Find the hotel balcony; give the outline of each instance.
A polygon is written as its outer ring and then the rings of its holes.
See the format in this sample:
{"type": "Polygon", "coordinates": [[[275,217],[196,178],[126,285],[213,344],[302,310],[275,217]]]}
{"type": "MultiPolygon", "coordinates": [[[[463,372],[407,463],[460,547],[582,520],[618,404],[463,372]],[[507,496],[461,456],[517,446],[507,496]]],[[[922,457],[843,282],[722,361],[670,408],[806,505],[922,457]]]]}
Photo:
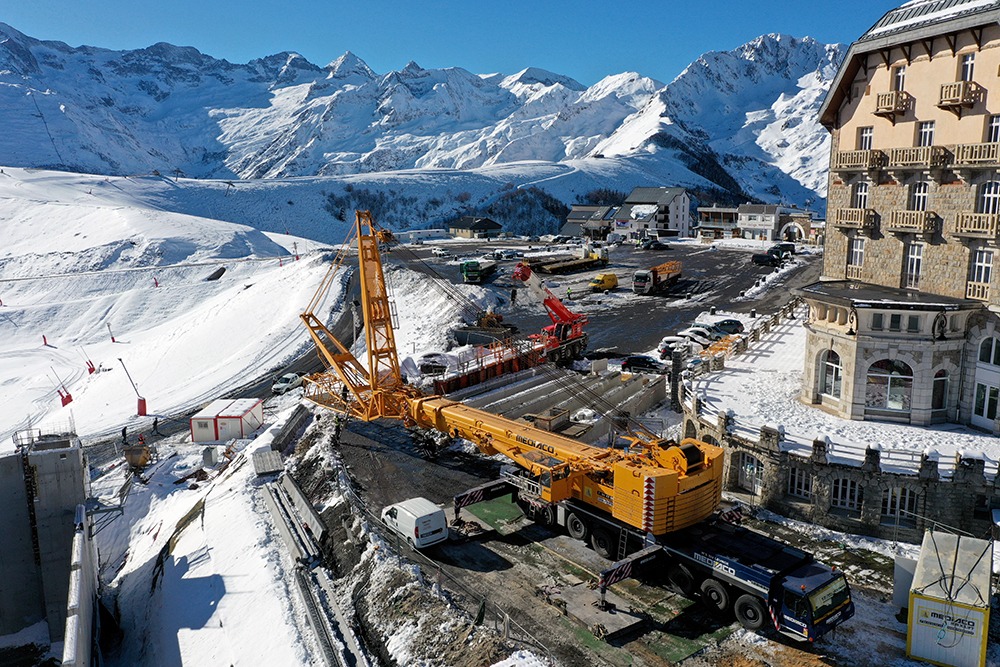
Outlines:
{"type": "Polygon", "coordinates": [[[854,150],[852,151],[839,151],[835,153],[832,160],[831,169],[835,171],[875,171],[884,168],[887,163],[887,156],[882,150],[854,150]]]}
{"type": "Polygon", "coordinates": [[[990,284],[970,281],[967,283],[966,298],[969,299],[988,301],[989,299],[989,285],[990,284]]]}
{"type": "Polygon", "coordinates": [[[991,142],[989,143],[963,144],[956,145],[954,156],[954,163],[956,167],[991,167],[1000,166],[1000,143],[991,142]]]}
{"type": "Polygon", "coordinates": [[[888,118],[894,122],[896,116],[904,114],[908,108],[909,102],[909,95],[903,91],[890,91],[892,92],[879,93],[876,98],[876,107],[872,114],[888,118]]]}
{"type": "Polygon", "coordinates": [[[940,108],[949,110],[961,116],[961,112],[963,108],[971,108],[975,103],[978,97],[978,86],[974,82],[968,81],[959,81],[957,82],[942,84],[940,91],[939,101],[936,105],[940,108]]]}
{"type": "Polygon", "coordinates": [[[959,237],[979,239],[996,239],[1000,225],[1000,214],[986,214],[962,212],[957,215],[954,236],[959,237]]]}
{"type": "Polygon", "coordinates": [[[876,221],[876,213],[874,209],[866,208],[839,208],[833,210],[833,219],[832,224],[836,227],[843,229],[852,229],[857,230],[862,233],[868,233],[874,229],[876,221]]]}
{"type": "Polygon", "coordinates": [[[916,169],[939,169],[944,167],[950,162],[950,155],[944,147],[938,146],[924,146],[920,147],[905,147],[889,149],[887,161],[889,168],[916,169]]]}
{"type": "Polygon", "coordinates": [[[892,210],[889,214],[888,223],[885,227],[887,231],[899,233],[913,233],[928,236],[934,234],[937,228],[937,215],[933,212],[927,211],[892,210]]]}

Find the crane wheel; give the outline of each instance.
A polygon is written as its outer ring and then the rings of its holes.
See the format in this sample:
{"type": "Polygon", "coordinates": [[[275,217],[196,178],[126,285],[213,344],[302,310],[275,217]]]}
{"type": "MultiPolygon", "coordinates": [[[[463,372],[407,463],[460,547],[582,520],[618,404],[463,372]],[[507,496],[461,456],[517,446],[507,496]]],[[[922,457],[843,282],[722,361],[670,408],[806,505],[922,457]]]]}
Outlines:
{"type": "Polygon", "coordinates": [[[576,540],[586,541],[588,534],[588,527],[586,522],[579,517],[576,513],[571,512],[566,515],[566,527],[568,535],[576,540]]]}
{"type": "Polygon", "coordinates": [[[612,558],[613,538],[607,529],[599,526],[593,529],[590,538],[591,545],[596,553],[600,556],[609,560],[612,558]]]}
{"type": "Polygon", "coordinates": [[[681,564],[675,564],[667,570],[667,578],[672,587],[685,596],[690,596],[694,590],[694,579],[688,568],[681,564]]]}
{"type": "Polygon", "coordinates": [[[755,596],[749,594],[745,594],[737,598],[733,608],[736,618],[745,629],[752,631],[760,630],[764,625],[768,615],[763,603],[760,599],[755,596]]]}
{"type": "Polygon", "coordinates": [[[730,598],[729,593],[724,584],[713,578],[707,578],[701,584],[700,589],[703,601],[715,612],[723,613],[728,610],[730,603],[730,598]]]}
{"type": "Polygon", "coordinates": [[[554,505],[547,505],[540,513],[539,518],[544,525],[551,527],[556,525],[556,509],[554,505]]]}

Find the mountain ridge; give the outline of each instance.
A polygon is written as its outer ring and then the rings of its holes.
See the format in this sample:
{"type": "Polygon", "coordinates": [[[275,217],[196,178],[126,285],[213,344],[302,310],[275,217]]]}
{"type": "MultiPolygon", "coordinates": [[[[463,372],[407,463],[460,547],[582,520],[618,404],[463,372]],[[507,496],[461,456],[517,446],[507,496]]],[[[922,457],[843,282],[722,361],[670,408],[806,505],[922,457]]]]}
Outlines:
{"type": "Polygon", "coordinates": [[[527,161],[591,164],[612,157],[640,166],[659,162],[649,175],[676,174],[675,183],[726,201],[757,200],[807,205],[825,198],[825,171],[830,138],[814,119],[845,48],[781,34],[762,35],[733,50],[706,52],[666,85],[633,71],[610,75],[588,87],[564,75],[529,66],[513,74],[478,75],[459,67],[424,69],[413,60],[401,69],[379,75],[351,51],[320,67],[289,50],[236,65],[193,49],[161,42],[142,49],[122,51],[36,40],[0,22],[0,120],[13,130],[0,138],[0,164],[113,175],[159,171],[199,178],[278,178],[345,175],[412,169],[475,169],[527,161]]]}

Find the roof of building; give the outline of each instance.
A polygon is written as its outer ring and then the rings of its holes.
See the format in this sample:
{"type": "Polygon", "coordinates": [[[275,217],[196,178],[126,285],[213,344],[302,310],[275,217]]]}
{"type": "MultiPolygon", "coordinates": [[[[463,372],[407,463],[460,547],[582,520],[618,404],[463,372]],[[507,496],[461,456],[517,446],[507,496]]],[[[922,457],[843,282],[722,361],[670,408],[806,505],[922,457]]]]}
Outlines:
{"type": "Polygon", "coordinates": [[[828,303],[859,308],[880,308],[906,310],[953,310],[974,309],[982,306],[982,302],[930,294],[907,289],[897,288],[845,280],[836,281],[820,281],[792,291],[804,298],[816,298],[828,303]]]}
{"type": "Polygon", "coordinates": [[[684,188],[672,187],[638,187],[633,189],[625,201],[625,205],[632,204],[656,204],[660,206],[668,205],[673,201],[675,197],[685,194],[686,190],[684,188]]]}
{"type": "Polygon", "coordinates": [[[987,12],[1000,6],[999,0],[913,0],[887,13],[857,41],[865,41],[884,37],[891,34],[923,28],[975,14],[987,12]]]}
{"type": "Polygon", "coordinates": [[[465,216],[448,224],[450,229],[484,230],[499,229],[503,226],[489,218],[482,217],[465,216]]]}
{"type": "Polygon", "coordinates": [[[777,205],[757,204],[743,204],[738,207],[738,213],[742,215],[749,214],[756,214],[773,215],[777,213],[779,208],[777,205]]]}
{"type": "Polygon", "coordinates": [[[191,417],[192,420],[197,419],[213,419],[217,417],[240,417],[248,413],[257,405],[262,403],[261,399],[246,398],[248,399],[215,399],[191,417]]]}
{"type": "Polygon", "coordinates": [[[915,42],[946,34],[951,34],[993,23],[1000,22],[1000,0],[912,0],[887,13],[871,28],[852,44],[831,86],[820,110],[820,122],[829,129],[835,124],[837,112],[848,93],[866,54],[887,50],[894,46],[915,42]]]}

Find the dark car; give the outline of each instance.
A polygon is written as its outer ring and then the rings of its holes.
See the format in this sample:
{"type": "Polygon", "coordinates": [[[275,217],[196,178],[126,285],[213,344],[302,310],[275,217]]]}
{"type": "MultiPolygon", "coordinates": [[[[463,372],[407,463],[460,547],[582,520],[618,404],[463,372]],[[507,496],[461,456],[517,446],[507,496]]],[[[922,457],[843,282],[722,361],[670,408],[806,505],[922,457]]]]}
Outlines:
{"type": "Polygon", "coordinates": [[[668,374],[668,368],[650,356],[642,355],[630,355],[623,360],[622,365],[622,371],[627,372],[641,372],[661,374],[668,374]]]}
{"type": "Polygon", "coordinates": [[[795,244],[790,242],[780,242],[770,247],[767,252],[775,255],[779,257],[783,257],[795,254],[795,244]]]}
{"type": "Polygon", "coordinates": [[[782,258],[773,254],[767,253],[760,253],[758,254],[753,254],[751,259],[753,264],[761,266],[765,266],[778,267],[782,262],[782,258]]]}
{"type": "Polygon", "coordinates": [[[744,325],[739,319],[725,319],[712,323],[715,327],[731,335],[743,333],[746,330],[744,325]]]}

